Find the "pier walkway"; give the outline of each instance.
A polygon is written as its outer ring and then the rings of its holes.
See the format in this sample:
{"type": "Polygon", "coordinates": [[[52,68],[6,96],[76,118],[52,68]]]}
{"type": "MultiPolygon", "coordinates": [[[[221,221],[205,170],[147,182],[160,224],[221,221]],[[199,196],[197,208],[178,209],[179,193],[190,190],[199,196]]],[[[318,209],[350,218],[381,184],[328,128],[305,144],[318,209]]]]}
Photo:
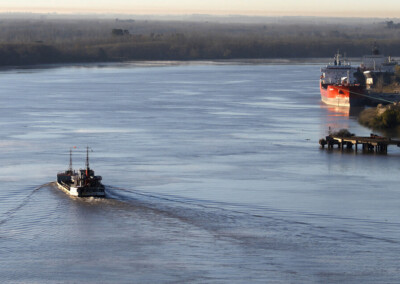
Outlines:
{"type": "Polygon", "coordinates": [[[337,145],[339,149],[343,150],[344,148],[351,149],[355,146],[355,151],[359,150],[358,149],[358,145],[361,145],[363,151],[374,152],[387,153],[388,145],[395,145],[400,148],[400,140],[394,140],[390,138],[382,137],[377,135],[371,134],[370,137],[363,137],[357,136],[345,137],[330,135],[324,139],[320,139],[319,143],[323,149],[327,144],[328,149],[333,149],[334,145],[337,145]]]}

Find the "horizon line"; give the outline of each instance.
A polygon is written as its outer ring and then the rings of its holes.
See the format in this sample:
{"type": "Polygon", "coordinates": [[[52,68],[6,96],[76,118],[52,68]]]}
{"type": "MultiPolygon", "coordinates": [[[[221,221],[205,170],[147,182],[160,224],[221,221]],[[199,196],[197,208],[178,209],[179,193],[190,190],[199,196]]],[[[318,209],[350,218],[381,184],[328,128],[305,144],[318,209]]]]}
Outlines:
{"type": "Polygon", "coordinates": [[[314,13],[304,14],[293,12],[294,13],[282,12],[273,12],[265,13],[261,12],[253,13],[240,13],[230,12],[232,13],[204,12],[199,11],[197,12],[159,12],[161,13],[154,12],[150,13],[145,11],[135,13],[131,12],[113,11],[109,12],[103,11],[80,11],[78,9],[59,11],[37,9],[36,11],[28,10],[15,10],[1,9],[0,7],[0,15],[5,14],[20,14],[43,15],[55,15],[64,16],[73,15],[80,16],[78,15],[107,16],[119,15],[132,16],[153,16],[164,17],[169,16],[173,17],[186,16],[200,16],[223,17],[232,17],[236,16],[253,18],[266,17],[292,17],[315,18],[324,18],[335,19],[339,18],[376,19],[399,19],[398,14],[389,16],[385,13],[385,15],[363,15],[355,15],[350,12],[342,14],[339,16],[333,16],[330,12],[328,16],[320,13],[316,14],[314,13]]]}
{"type": "Polygon", "coordinates": [[[394,19],[399,18],[399,14],[395,11],[391,11],[390,14],[386,11],[376,11],[370,12],[364,11],[360,12],[350,11],[345,12],[341,11],[336,14],[331,11],[327,12],[320,12],[298,11],[293,12],[281,11],[254,11],[256,10],[239,11],[217,10],[213,11],[207,10],[198,10],[196,11],[184,9],[180,10],[158,10],[146,8],[138,9],[137,11],[116,9],[110,10],[98,9],[62,8],[58,9],[43,7],[30,7],[26,8],[14,7],[10,7],[6,8],[0,8],[0,14],[46,14],[69,15],[121,15],[144,16],[192,16],[197,15],[223,17],[235,16],[252,17],[304,17],[327,18],[349,18],[372,19],[376,18],[383,19],[394,19]]]}

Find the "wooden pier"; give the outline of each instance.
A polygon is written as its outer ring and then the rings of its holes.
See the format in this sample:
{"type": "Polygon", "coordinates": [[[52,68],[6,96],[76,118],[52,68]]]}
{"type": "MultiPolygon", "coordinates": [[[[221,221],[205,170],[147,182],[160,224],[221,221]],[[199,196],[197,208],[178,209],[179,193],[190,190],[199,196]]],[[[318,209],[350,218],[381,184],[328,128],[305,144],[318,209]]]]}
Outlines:
{"type": "Polygon", "coordinates": [[[400,140],[394,140],[390,138],[382,137],[371,133],[370,137],[365,137],[355,136],[345,137],[330,135],[324,139],[320,139],[319,143],[323,149],[327,144],[328,149],[333,149],[336,144],[340,150],[341,148],[342,152],[344,148],[351,149],[355,146],[355,151],[357,152],[359,144],[361,146],[363,151],[370,152],[383,153],[387,153],[388,145],[395,145],[400,148],[400,140]]]}

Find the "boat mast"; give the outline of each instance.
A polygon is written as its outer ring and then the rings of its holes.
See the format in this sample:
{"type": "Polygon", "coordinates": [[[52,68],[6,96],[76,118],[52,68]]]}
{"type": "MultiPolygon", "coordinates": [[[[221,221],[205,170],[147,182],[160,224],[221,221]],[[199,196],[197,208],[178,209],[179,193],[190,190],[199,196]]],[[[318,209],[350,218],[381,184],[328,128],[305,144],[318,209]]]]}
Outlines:
{"type": "Polygon", "coordinates": [[[89,148],[87,145],[87,150],[86,163],[86,167],[88,171],[89,169],[89,148]]]}
{"type": "Polygon", "coordinates": [[[69,170],[72,174],[73,169],[72,168],[72,148],[70,148],[70,161],[69,166],[69,170]]]}
{"type": "Polygon", "coordinates": [[[85,184],[88,184],[89,181],[88,180],[90,171],[89,166],[89,148],[87,145],[87,149],[86,164],[86,175],[85,184]]]}

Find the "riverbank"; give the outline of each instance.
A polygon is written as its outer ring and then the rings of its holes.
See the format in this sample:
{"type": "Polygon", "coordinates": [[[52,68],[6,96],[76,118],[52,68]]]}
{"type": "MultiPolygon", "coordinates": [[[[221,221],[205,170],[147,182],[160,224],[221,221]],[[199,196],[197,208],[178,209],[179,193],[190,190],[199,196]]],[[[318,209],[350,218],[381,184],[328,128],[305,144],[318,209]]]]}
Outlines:
{"type": "MultiPolygon", "coordinates": [[[[62,64],[111,62],[116,63],[120,62],[139,61],[211,61],[219,63],[225,63],[231,61],[243,64],[262,64],[269,63],[282,64],[324,62],[320,57],[309,56],[305,55],[300,52],[291,54],[285,53],[277,53],[273,56],[267,53],[269,49],[280,49],[280,44],[270,47],[259,47],[264,52],[255,52],[254,48],[242,48],[238,45],[237,49],[242,49],[244,53],[235,51],[235,55],[228,56],[221,51],[217,51],[213,54],[205,50],[200,54],[191,54],[183,43],[177,50],[172,44],[160,43],[148,43],[136,44],[136,43],[120,45],[119,43],[104,45],[82,46],[78,45],[72,50],[65,46],[58,46],[34,43],[36,44],[0,44],[0,66],[23,66],[53,64],[62,64]]],[[[328,58],[327,52],[323,57],[328,58]]]]}
{"type": "Polygon", "coordinates": [[[229,65],[306,65],[322,65],[329,61],[329,58],[295,58],[291,59],[281,58],[275,59],[237,59],[215,60],[139,60],[112,62],[82,62],[60,63],[37,64],[27,65],[20,65],[0,66],[0,71],[4,71],[16,69],[22,70],[37,69],[47,69],[65,67],[85,67],[89,68],[122,67],[134,66],[139,67],[154,67],[192,65],[222,65],[220,66],[229,65]]]}
{"type": "Polygon", "coordinates": [[[359,120],[360,124],[364,125],[373,129],[389,129],[394,128],[400,125],[400,102],[395,103],[384,106],[380,104],[375,108],[370,108],[366,109],[360,113],[359,120]]]}

